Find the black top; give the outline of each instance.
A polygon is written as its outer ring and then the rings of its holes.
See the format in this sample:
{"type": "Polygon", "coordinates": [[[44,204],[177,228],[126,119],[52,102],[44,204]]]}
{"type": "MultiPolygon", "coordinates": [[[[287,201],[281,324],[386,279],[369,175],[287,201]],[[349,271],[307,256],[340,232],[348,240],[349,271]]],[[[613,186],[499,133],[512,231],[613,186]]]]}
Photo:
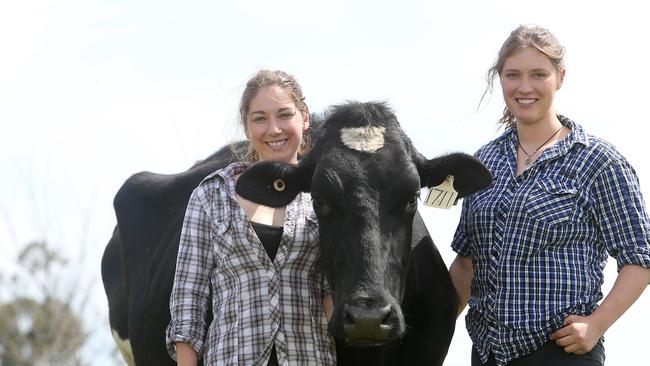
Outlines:
{"type": "MultiPolygon", "coordinates": [[[[273,261],[276,255],[283,233],[283,227],[279,227],[262,224],[250,221],[255,232],[263,245],[268,256],[273,261]]],[[[275,366],[278,364],[275,346],[273,344],[272,353],[267,366],[275,366]]]]}
{"type": "Polygon", "coordinates": [[[283,227],[272,226],[254,222],[250,221],[255,232],[263,245],[268,256],[273,261],[276,255],[282,237],[283,231],[283,227]]]}

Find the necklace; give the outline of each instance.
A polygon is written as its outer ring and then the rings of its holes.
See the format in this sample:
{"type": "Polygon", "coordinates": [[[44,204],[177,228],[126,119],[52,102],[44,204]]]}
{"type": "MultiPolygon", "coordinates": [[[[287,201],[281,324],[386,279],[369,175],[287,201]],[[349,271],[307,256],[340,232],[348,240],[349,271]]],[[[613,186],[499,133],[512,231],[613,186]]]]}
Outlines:
{"type": "Polygon", "coordinates": [[[518,144],[522,151],[526,156],[525,164],[528,165],[531,163],[533,157],[538,151],[541,148],[545,145],[561,130],[563,126],[561,125],[559,129],[554,132],[549,138],[530,154],[525,150],[521,144],[518,138],[518,144]]]}

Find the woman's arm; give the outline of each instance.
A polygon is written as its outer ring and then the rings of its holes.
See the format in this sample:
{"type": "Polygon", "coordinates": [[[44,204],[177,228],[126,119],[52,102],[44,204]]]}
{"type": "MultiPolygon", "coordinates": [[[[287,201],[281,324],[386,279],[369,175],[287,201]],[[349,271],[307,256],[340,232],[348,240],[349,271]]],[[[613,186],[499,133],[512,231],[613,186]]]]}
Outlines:
{"type": "Polygon", "coordinates": [[[176,345],[177,363],[180,366],[196,366],[198,357],[196,352],[191,346],[186,343],[182,342],[176,342],[175,345],[176,345]]]}
{"type": "Polygon", "coordinates": [[[602,335],[637,299],[650,281],[650,257],[648,253],[647,225],[648,219],[637,176],[634,170],[625,159],[618,159],[605,167],[596,178],[589,193],[595,213],[596,225],[601,242],[605,244],[609,254],[617,260],[620,270],[615,283],[608,295],[593,313],[585,317],[574,315],[568,316],[563,327],[551,335],[550,339],[554,341],[568,353],[583,354],[590,351],[602,335]]]}
{"type": "Polygon", "coordinates": [[[322,302],[325,315],[328,321],[328,323],[331,319],[333,311],[333,302],[331,294],[328,294],[323,297],[322,302]]]}
{"type": "Polygon", "coordinates": [[[449,269],[451,279],[458,295],[458,309],[457,316],[460,316],[468,302],[471,290],[471,284],[473,273],[473,266],[471,258],[459,255],[458,254],[449,269]]]}
{"type": "Polygon", "coordinates": [[[650,281],[650,269],[637,265],[627,265],[621,268],[614,285],[608,295],[594,312],[588,316],[569,315],[565,320],[563,328],[550,335],[550,339],[554,341],[568,353],[584,354],[590,351],[609,327],[638,299],[650,281]]]}
{"type": "Polygon", "coordinates": [[[169,306],[171,319],[166,332],[166,344],[168,352],[172,358],[176,357],[180,361],[179,355],[174,356],[178,344],[184,344],[194,352],[199,354],[203,354],[205,334],[208,326],[205,321],[209,318],[211,292],[210,285],[210,273],[214,267],[213,256],[213,246],[211,240],[211,231],[212,219],[204,208],[207,204],[203,188],[199,186],[192,194],[189,200],[183,223],[179,245],[173,284],[169,302],[169,306]]]}

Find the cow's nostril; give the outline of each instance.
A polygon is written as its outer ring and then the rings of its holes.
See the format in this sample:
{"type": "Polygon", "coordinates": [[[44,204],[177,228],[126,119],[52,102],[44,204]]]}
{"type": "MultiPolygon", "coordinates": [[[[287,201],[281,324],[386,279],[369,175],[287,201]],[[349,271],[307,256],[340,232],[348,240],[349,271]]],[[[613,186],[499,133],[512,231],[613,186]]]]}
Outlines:
{"type": "Polygon", "coordinates": [[[348,310],[346,306],[346,310],[344,312],[344,323],[347,324],[354,324],[355,322],[354,317],[348,310]]]}
{"type": "Polygon", "coordinates": [[[391,312],[392,307],[388,305],[381,307],[358,306],[348,305],[344,307],[343,316],[343,320],[345,325],[365,328],[370,329],[382,327],[391,327],[393,319],[391,312]]]}
{"type": "Polygon", "coordinates": [[[386,326],[390,326],[391,324],[390,320],[391,316],[390,308],[389,310],[384,317],[381,322],[381,325],[386,326]]]}

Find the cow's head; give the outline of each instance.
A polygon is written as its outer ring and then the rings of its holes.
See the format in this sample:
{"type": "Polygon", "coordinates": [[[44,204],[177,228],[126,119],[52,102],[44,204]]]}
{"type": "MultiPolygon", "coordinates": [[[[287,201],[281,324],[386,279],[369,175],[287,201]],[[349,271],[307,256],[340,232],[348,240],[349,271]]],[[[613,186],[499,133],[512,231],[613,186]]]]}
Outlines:
{"type": "Polygon", "coordinates": [[[428,160],[414,149],[391,110],[383,103],[350,103],[333,108],[323,127],[324,131],[312,150],[298,165],[268,161],[258,163],[248,169],[238,180],[237,191],[242,197],[268,206],[279,207],[286,205],[300,192],[311,192],[314,209],[319,221],[321,256],[323,267],[334,297],[334,313],[329,325],[331,333],[353,345],[377,345],[401,337],[405,331],[404,317],[400,305],[404,290],[411,249],[412,224],[420,196],[420,187],[432,187],[442,183],[448,175],[454,176],[454,188],[462,197],[486,187],[492,179],[488,170],[473,157],[463,154],[453,154],[428,160]]]}

